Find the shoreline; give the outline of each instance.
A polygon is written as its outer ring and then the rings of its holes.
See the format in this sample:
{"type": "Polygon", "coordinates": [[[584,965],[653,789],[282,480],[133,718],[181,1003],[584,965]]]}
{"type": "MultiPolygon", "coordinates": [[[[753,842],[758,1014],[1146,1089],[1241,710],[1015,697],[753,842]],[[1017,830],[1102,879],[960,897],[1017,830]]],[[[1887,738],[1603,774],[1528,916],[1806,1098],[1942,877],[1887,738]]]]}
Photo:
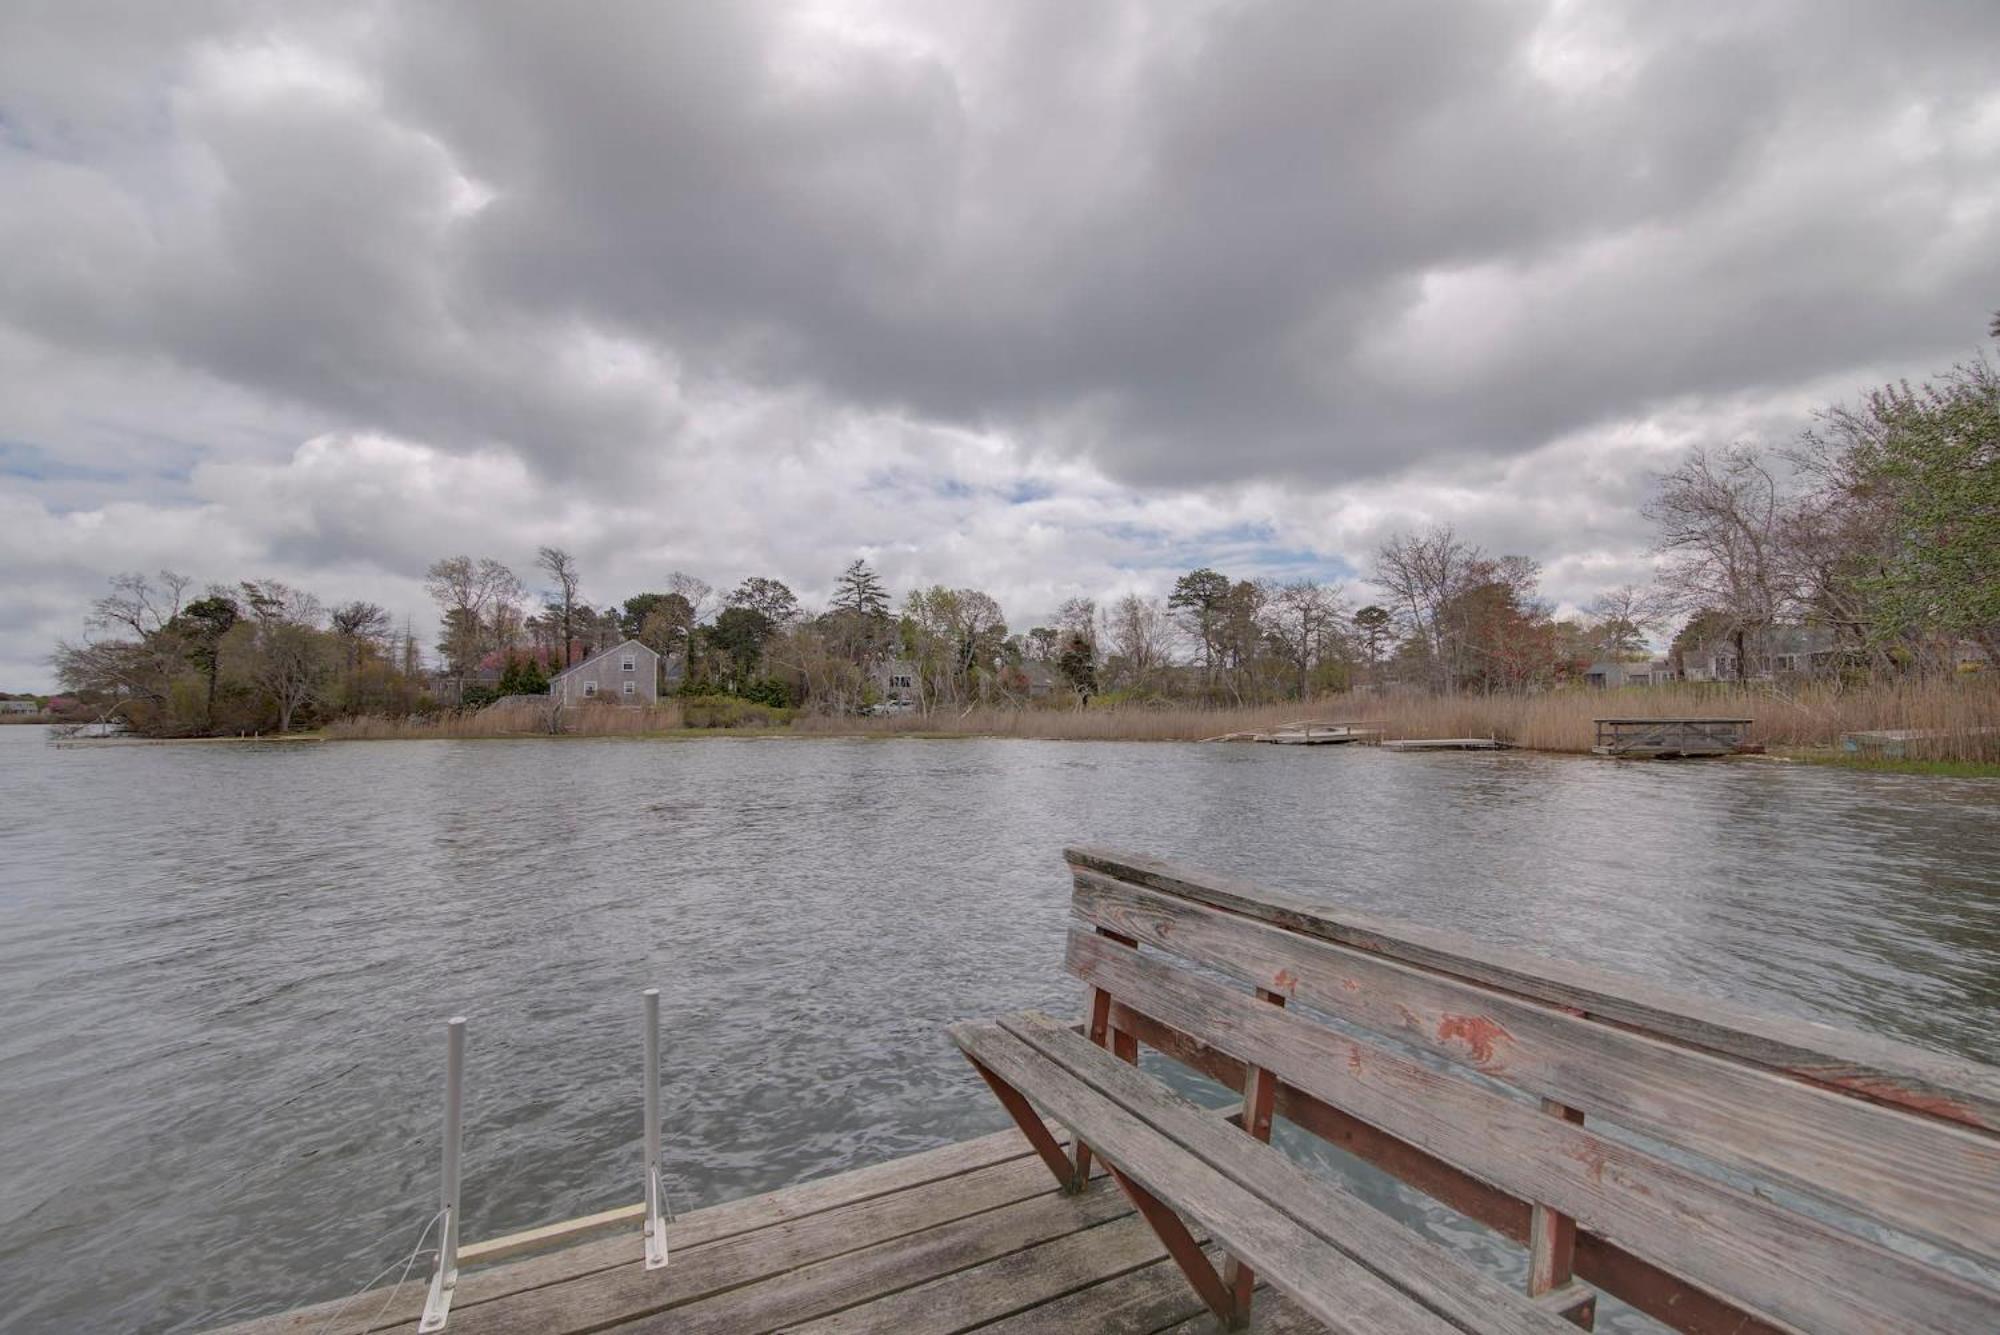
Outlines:
{"type": "MultiPolygon", "coordinates": [[[[730,729],[673,729],[642,733],[562,734],[527,732],[473,736],[335,737],[320,731],[265,736],[160,738],[113,737],[49,739],[49,745],[66,749],[203,745],[283,745],[386,742],[567,742],[604,741],[678,743],[712,740],[744,742],[811,741],[1011,741],[1083,744],[1107,742],[1192,745],[1256,745],[1248,742],[1224,743],[1186,738],[1073,736],[1026,736],[988,731],[854,729],[797,731],[790,728],[730,729]]],[[[1687,759],[1672,764],[1722,760],[1808,765],[1869,773],[1964,779],[2000,779],[2000,762],[1869,757],[1826,747],[1779,747],[1766,752],[1687,759]]],[[[1512,746],[1499,753],[1634,762],[1638,757],[1596,757],[1587,752],[1545,747],[1512,746]]]]}

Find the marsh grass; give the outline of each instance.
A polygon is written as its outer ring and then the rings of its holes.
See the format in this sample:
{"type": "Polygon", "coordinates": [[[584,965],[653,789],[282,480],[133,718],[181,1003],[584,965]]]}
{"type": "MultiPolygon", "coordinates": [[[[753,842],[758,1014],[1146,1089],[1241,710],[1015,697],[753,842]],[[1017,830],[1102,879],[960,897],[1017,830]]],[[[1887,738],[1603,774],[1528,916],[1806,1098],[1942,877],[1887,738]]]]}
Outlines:
{"type": "Polygon", "coordinates": [[[1587,754],[1593,743],[1596,717],[1736,716],[1752,719],[1750,742],[1772,748],[1832,747],[1843,732],[1903,728],[1938,730],[1948,735],[1924,746],[1931,759],[2000,760],[2000,734],[1978,732],[2000,726],[2000,683],[1939,682],[1846,687],[1811,685],[1796,688],[1692,684],[1603,690],[1566,690],[1527,695],[1429,695],[1337,696],[1306,704],[1295,702],[1240,708],[1009,709],[989,707],[875,718],[806,717],[794,724],[795,732],[852,735],[968,735],[1078,740],[1202,740],[1237,733],[1267,732],[1294,721],[1346,722],[1378,726],[1385,738],[1497,737],[1521,748],[1587,754]]]}
{"type": "MultiPolygon", "coordinates": [[[[478,711],[395,718],[367,716],[337,721],[326,726],[324,735],[333,740],[472,739],[541,736],[549,735],[545,720],[538,709],[501,702],[478,711]]],[[[649,707],[588,706],[567,710],[562,721],[565,736],[637,736],[681,731],[683,724],[682,709],[677,701],[649,707]]]]}
{"type": "MultiPolygon", "coordinates": [[[[740,717],[691,716],[677,700],[642,710],[604,706],[568,711],[563,731],[576,736],[688,735],[692,727],[771,731],[793,736],[932,737],[974,736],[1083,741],[1198,741],[1239,733],[1267,732],[1300,720],[1359,723],[1379,727],[1384,738],[1498,737],[1519,748],[1587,754],[1598,717],[1726,716],[1751,718],[1750,741],[1774,750],[1834,748],[1844,732],[1880,729],[1920,729],[1945,734],[1912,746],[1914,759],[1948,762],[2000,763],[2000,682],[1974,680],[1857,686],[1809,685],[1794,687],[1684,684],[1604,690],[1566,690],[1527,695],[1426,695],[1347,696],[1237,708],[1123,706],[1085,709],[976,706],[968,710],[876,717],[798,716],[785,728],[783,711],[744,710],[740,717]]],[[[546,735],[535,709],[503,703],[475,713],[404,719],[369,717],[333,723],[324,732],[331,739],[483,738],[546,735]]]]}

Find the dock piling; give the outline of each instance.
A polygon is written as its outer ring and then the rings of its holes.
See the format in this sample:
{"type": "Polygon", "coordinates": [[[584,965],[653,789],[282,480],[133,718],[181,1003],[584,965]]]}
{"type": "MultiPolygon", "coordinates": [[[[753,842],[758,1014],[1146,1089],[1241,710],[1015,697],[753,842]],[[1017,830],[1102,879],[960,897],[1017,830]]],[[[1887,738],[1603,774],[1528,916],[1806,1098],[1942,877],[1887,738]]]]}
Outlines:
{"type": "Polygon", "coordinates": [[[448,1019],[446,1090],[443,1136],[441,1196],[442,1232],[437,1262],[418,1328],[421,1335],[429,1335],[444,1328],[456,1285],[460,1212],[460,1174],[463,1073],[466,1019],[461,1016],[448,1019]]]}
{"type": "Polygon", "coordinates": [[[645,1154],[645,1270],[664,1268],[670,1260],[665,1228],[670,1209],[665,1202],[662,1180],[659,1093],[659,989],[649,988],[643,990],[645,1043],[644,1076],[645,1081],[644,1124],[645,1154]]]}

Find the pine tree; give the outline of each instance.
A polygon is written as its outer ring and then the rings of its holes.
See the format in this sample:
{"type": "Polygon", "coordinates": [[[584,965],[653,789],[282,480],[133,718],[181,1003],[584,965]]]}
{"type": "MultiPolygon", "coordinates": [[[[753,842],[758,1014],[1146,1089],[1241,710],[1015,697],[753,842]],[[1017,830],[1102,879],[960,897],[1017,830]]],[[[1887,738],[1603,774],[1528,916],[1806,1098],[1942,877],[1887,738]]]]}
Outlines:
{"type": "Polygon", "coordinates": [[[889,598],[881,580],[864,559],[857,558],[846,569],[837,581],[831,605],[836,610],[849,611],[870,619],[887,617],[889,608],[889,598]]]}

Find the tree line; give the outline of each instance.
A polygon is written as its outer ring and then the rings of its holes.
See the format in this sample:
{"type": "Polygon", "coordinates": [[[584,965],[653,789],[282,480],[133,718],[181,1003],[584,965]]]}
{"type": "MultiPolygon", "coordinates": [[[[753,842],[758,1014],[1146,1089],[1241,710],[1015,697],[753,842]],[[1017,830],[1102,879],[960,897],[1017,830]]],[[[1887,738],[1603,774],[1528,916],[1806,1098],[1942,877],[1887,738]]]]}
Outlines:
{"type": "Polygon", "coordinates": [[[685,571],[624,599],[592,603],[576,556],[544,546],[532,566],[536,589],[492,557],[448,556],[427,568],[425,586],[439,612],[431,666],[414,630],[369,601],[332,604],[272,578],[204,588],[178,572],[116,575],[90,609],[84,638],[58,645],[57,678],[90,712],[159,736],[284,731],[344,716],[476,707],[499,695],[544,693],[552,674],[632,637],[659,651],[680,691],[846,714],[878,705],[893,675],[923,711],[958,709],[980,702],[1255,704],[1399,684],[1447,693],[1538,690],[1578,680],[1596,660],[1645,657],[1651,636],[1674,628],[1673,653],[1726,641],[1739,678],[1757,671],[1759,637],[1778,625],[1820,626],[1836,642],[1827,670],[1875,675],[1952,671],[1968,642],[2000,662],[2000,374],[1982,357],[1921,385],[1886,385],[1852,407],[1829,408],[1790,446],[1697,448],[1657,482],[1642,512],[1655,530],[1658,580],[1604,591],[1580,616],[1558,617],[1528,556],[1488,553],[1447,526],[1394,534],[1377,549],[1369,577],[1379,597],[1354,600],[1335,582],[1237,578],[1205,566],[1181,574],[1164,597],[1069,598],[1043,623],[1012,631],[996,598],[976,588],[921,587],[896,602],[865,559],[847,565],[823,608],[810,609],[778,578],[750,575],[725,592],[685,571]]]}

